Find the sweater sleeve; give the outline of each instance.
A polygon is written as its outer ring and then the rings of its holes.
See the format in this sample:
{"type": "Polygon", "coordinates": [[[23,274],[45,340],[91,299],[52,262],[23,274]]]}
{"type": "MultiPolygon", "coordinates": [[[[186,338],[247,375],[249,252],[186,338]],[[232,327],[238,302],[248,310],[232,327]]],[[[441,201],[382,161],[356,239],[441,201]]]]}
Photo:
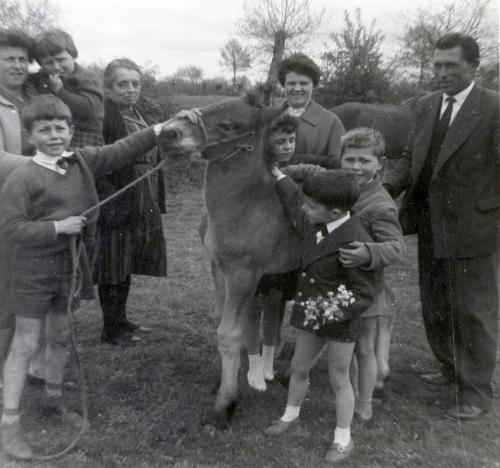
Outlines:
{"type": "Polygon", "coordinates": [[[305,231],[306,218],[302,206],[304,198],[302,193],[298,186],[292,181],[290,177],[285,177],[276,182],[276,188],[281,201],[285,209],[287,215],[298,232],[303,235],[305,231]]]}
{"type": "Polygon", "coordinates": [[[154,148],[157,144],[155,132],[152,127],[139,131],[110,145],[99,147],[87,147],[80,149],[80,153],[87,162],[95,177],[100,177],[134,163],[138,157],[154,148]]]}
{"type": "Polygon", "coordinates": [[[61,100],[67,104],[70,108],[75,120],[84,120],[100,118],[104,115],[103,94],[103,90],[101,82],[95,75],[88,71],[81,70],[76,76],[71,76],[65,81],[64,85],[56,94],[61,100]]]}
{"type": "Polygon", "coordinates": [[[314,164],[295,164],[286,167],[282,169],[283,173],[284,173],[292,178],[294,182],[302,183],[309,177],[324,171],[327,170],[314,164]]]}
{"type": "Polygon", "coordinates": [[[16,177],[17,173],[8,179],[0,196],[0,232],[2,236],[4,235],[15,244],[33,247],[38,247],[55,244],[57,241],[57,237],[54,220],[49,220],[38,221],[36,220],[30,220],[28,212],[30,193],[29,182],[21,177],[16,177]]]}
{"type": "Polygon", "coordinates": [[[370,234],[374,241],[365,243],[370,253],[371,259],[370,264],[365,267],[368,269],[376,269],[390,265],[401,261],[406,252],[406,246],[398,219],[396,208],[388,205],[384,205],[376,216],[370,220],[369,229],[370,234]]]}

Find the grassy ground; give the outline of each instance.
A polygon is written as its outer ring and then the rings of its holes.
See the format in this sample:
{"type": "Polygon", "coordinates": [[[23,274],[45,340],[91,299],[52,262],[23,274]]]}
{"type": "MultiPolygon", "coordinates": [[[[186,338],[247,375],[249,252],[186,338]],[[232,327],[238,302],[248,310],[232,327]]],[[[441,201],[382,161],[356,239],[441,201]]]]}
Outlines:
{"type": "MultiPolygon", "coordinates": [[[[219,374],[219,363],[215,339],[216,320],[213,315],[213,291],[206,259],[197,236],[197,228],[203,208],[201,192],[188,183],[168,197],[168,213],[164,222],[168,245],[169,275],[168,279],[134,278],[128,312],[131,319],[153,327],[154,331],[142,344],[130,349],[119,349],[99,344],[101,321],[98,305],[94,302],[87,303],[77,314],[77,331],[79,347],[88,382],[91,429],[82,439],[74,451],[60,461],[30,466],[80,467],[254,467],[321,467],[335,428],[333,405],[324,357],[312,373],[310,392],[303,407],[302,428],[277,440],[267,438],[262,430],[281,414],[286,400],[286,389],[273,383],[265,394],[258,394],[245,384],[246,360],[240,373],[241,398],[230,429],[221,433],[206,429],[201,424],[204,413],[213,406],[214,396],[211,391],[219,374]]],[[[443,419],[443,410],[452,403],[453,396],[446,391],[427,386],[418,380],[417,371],[431,367],[433,362],[424,338],[418,304],[414,241],[410,239],[410,254],[403,266],[392,269],[390,274],[398,296],[399,313],[395,327],[392,351],[392,373],[385,399],[375,408],[375,422],[372,428],[355,435],[356,453],[345,467],[500,467],[500,392],[497,386],[493,411],[478,422],[459,424],[443,419]]],[[[71,430],[46,422],[40,411],[41,390],[28,389],[23,400],[24,423],[31,441],[42,452],[54,452],[72,437],[71,430]]],[[[0,467],[29,466],[8,461],[0,452],[0,467]]],[[[79,403],[77,391],[67,391],[67,399],[76,407],[79,403]]],[[[292,330],[287,330],[289,342],[285,355],[290,358],[292,330]]],[[[276,366],[283,367],[287,360],[280,360],[276,366]]]]}

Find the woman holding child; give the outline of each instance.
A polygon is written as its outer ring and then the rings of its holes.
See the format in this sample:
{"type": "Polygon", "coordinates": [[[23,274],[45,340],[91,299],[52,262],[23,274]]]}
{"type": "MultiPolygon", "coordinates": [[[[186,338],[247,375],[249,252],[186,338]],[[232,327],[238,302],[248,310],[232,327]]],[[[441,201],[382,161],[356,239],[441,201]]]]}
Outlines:
{"type": "MultiPolygon", "coordinates": [[[[135,332],[147,332],[152,330],[129,321],[126,316],[126,304],[130,288],[131,274],[137,274],[162,277],[166,275],[166,245],[163,233],[161,214],[165,212],[165,198],[163,180],[163,173],[159,170],[133,188],[103,207],[99,223],[99,244],[96,271],[99,297],[103,313],[104,324],[101,342],[125,346],[141,340],[135,332]]],[[[137,105],[141,89],[141,71],[137,64],[126,58],[111,61],[104,71],[104,82],[108,97],[104,102],[105,112],[103,130],[104,141],[107,145],[147,127],[146,119],[137,105]]],[[[107,197],[155,166],[159,161],[159,155],[156,148],[141,156],[134,165],[123,169],[98,180],[100,199],[107,197]]]]}

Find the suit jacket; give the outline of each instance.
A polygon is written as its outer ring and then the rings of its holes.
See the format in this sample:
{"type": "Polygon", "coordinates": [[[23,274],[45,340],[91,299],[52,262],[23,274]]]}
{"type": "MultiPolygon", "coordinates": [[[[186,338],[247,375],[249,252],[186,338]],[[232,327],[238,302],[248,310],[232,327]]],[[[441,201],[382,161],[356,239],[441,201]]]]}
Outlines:
{"type": "MultiPolygon", "coordinates": [[[[498,219],[500,204],[500,167],[498,147],[499,119],[499,93],[475,85],[461,107],[447,132],[435,164],[429,187],[429,207],[434,253],[437,258],[448,258],[471,257],[491,254],[497,251],[498,219]]],[[[407,186],[400,213],[400,219],[405,234],[419,233],[419,213],[426,207],[417,190],[417,183],[430,149],[433,127],[441,107],[441,91],[423,97],[417,106],[415,127],[409,163],[402,172],[386,174],[384,182],[392,188],[391,193],[395,195],[407,186]]]]}
{"type": "Polygon", "coordinates": [[[278,182],[276,187],[287,213],[303,239],[303,247],[301,271],[299,278],[298,290],[291,321],[292,325],[318,335],[332,338],[341,341],[355,341],[359,336],[359,324],[356,320],[360,315],[372,302],[374,298],[381,288],[379,271],[368,270],[360,268],[343,268],[339,258],[339,249],[342,244],[357,240],[363,242],[371,242],[371,238],[361,222],[359,217],[355,215],[331,233],[318,243],[316,236],[318,226],[310,224],[306,219],[301,207],[301,200],[302,196],[300,190],[290,178],[286,177],[278,182]],[[304,324],[304,308],[300,303],[310,298],[315,298],[319,295],[326,297],[329,291],[335,292],[341,284],[353,292],[355,302],[345,310],[345,320],[322,327],[318,330],[313,330],[312,326],[304,324]]]}

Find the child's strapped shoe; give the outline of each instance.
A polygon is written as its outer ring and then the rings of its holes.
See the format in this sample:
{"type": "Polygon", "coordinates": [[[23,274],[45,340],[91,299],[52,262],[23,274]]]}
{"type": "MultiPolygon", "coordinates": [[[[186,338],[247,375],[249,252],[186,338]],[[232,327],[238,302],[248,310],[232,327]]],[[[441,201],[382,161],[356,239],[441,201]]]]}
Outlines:
{"type": "Polygon", "coordinates": [[[299,417],[293,420],[288,422],[284,421],[280,418],[280,419],[276,421],[264,431],[266,435],[275,436],[280,436],[294,427],[298,427],[300,423],[299,417]]]}
{"type": "Polygon", "coordinates": [[[0,426],[0,434],[3,451],[11,457],[20,460],[29,460],[33,458],[33,453],[30,447],[27,443],[22,432],[19,421],[10,424],[2,423],[0,426]]]}
{"type": "Polygon", "coordinates": [[[338,463],[348,458],[352,453],[354,449],[354,444],[351,438],[347,446],[342,445],[337,443],[333,443],[326,455],[325,461],[331,463],[338,463]]]}

